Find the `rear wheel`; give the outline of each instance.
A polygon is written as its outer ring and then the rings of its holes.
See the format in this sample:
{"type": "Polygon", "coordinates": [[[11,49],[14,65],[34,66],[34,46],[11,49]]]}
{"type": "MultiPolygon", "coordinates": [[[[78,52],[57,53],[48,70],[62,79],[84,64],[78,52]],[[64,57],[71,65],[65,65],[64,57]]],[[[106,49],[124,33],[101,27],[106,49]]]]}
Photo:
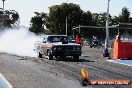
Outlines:
{"type": "Polygon", "coordinates": [[[42,55],[39,51],[38,56],[40,58],[42,58],[42,55]]]}

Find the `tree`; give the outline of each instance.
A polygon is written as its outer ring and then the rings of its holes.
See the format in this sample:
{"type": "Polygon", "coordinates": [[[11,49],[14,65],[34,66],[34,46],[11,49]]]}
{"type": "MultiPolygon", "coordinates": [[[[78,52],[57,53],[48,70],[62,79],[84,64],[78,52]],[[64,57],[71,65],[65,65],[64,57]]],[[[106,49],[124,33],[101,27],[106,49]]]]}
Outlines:
{"type": "Polygon", "coordinates": [[[129,8],[124,7],[122,10],[122,12],[120,16],[121,17],[120,21],[123,23],[128,23],[129,21],[130,13],[128,9],[129,8]]]}
{"type": "MultiPolygon", "coordinates": [[[[106,17],[107,13],[103,13],[97,14],[99,13],[93,13],[92,18],[93,16],[93,24],[94,26],[105,27],[106,25],[106,17]]],[[[112,22],[111,15],[109,15],[109,25],[113,25],[110,23],[112,22]]]]}
{"type": "Polygon", "coordinates": [[[46,14],[44,13],[33,12],[36,14],[35,16],[31,18],[30,24],[30,28],[28,29],[32,32],[37,33],[44,33],[45,31],[44,26],[46,14]]]}
{"type": "Polygon", "coordinates": [[[5,10],[3,14],[3,9],[0,9],[0,27],[3,28],[1,27],[6,27],[11,28],[15,26],[15,27],[19,25],[19,24],[18,20],[19,22],[19,16],[18,12],[17,12],[14,10],[5,10]],[[16,25],[17,22],[18,24],[16,25]]]}
{"type": "MultiPolygon", "coordinates": [[[[93,25],[95,26],[102,27],[106,27],[106,20],[107,16],[106,18],[107,14],[108,13],[103,12],[105,13],[93,13],[92,18],[93,16],[93,25]]],[[[98,35],[99,38],[103,38],[104,40],[105,36],[105,32],[106,34],[105,30],[106,32],[105,28],[103,29],[94,28],[96,29],[92,30],[94,34],[95,32],[97,37],[98,35]],[[100,36],[100,34],[101,34],[101,35],[100,36]]],[[[114,18],[109,14],[109,20],[108,18],[109,22],[109,26],[112,26],[115,22],[116,21],[112,19],[114,18]]]]}
{"type": "Polygon", "coordinates": [[[72,29],[74,26],[83,25],[90,25],[92,20],[92,15],[90,11],[86,12],[82,11],[80,8],[80,6],[72,3],[66,4],[68,3],[63,3],[60,5],[54,5],[50,7],[49,8],[49,13],[47,17],[46,18],[46,22],[45,24],[48,29],[54,34],[65,34],[66,26],[66,18],[67,16],[68,28],[68,35],[71,35],[72,33],[72,29]]]}
{"type": "Polygon", "coordinates": [[[82,24],[81,25],[91,26],[92,24],[92,13],[89,11],[85,12],[84,11],[81,18],[83,19],[81,20],[82,24]]]}
{"type": "Polygon", "coordinates": [[[120,21],[120,17],[116,16],[113,16],[112,19],[112,25],[118,25],[120,21]]]}

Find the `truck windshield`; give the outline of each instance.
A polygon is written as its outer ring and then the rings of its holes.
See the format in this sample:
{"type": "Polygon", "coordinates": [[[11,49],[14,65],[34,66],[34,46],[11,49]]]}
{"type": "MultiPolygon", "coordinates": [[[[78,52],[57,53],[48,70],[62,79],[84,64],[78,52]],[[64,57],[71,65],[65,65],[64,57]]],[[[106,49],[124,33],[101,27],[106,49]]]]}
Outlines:
{"type": "Polygon", "coordinates": [[[48,42],[52,42],[50,43],[57,42],[64,42],[68,43],[69,40],[67,36],[49,36],[48,38],[48,42]]]}

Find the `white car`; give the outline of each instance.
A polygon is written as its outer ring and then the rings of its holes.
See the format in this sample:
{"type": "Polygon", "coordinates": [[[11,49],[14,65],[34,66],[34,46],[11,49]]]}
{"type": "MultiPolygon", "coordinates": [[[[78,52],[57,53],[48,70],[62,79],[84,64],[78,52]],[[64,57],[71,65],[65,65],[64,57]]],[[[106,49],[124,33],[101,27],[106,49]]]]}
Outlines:
{"type": "Polygon", "coordinates": [[[80,55],[81,57],[82,50],[81,52],[82,46],[78,44],[72,43],[69,37],[65,35],[45,35],[45,38],[44,36],[43,41],[41,41],[35,44],[36,50],[39,58],[42,58],[43,55],[48,56],[49,60],[52,60],[54,56],[55,57],[57,58],[59,57],[63,58],[62,59],[68,56],[71,56],[75,59],[73,60],[78,60],[79,58],[80,55]]]}

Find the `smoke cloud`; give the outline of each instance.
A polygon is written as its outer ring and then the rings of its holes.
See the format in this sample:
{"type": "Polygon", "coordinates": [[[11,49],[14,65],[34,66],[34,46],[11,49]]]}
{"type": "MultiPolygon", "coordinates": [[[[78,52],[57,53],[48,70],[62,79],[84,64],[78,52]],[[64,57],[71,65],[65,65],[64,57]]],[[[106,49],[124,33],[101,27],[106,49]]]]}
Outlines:
{"type": "Polygon", "coordinates": [[[33,50],[34,48],[34,44],[38,39],[36,35],[30,32],[29,32],[27,28],[20,28],[18,29],[7,29],[3,31],[0,32],[0,52],[4,52],[6,53],[18,55],[23,56],[27,56],[36,57],[37,55],[35,51],[33,50]]]}

